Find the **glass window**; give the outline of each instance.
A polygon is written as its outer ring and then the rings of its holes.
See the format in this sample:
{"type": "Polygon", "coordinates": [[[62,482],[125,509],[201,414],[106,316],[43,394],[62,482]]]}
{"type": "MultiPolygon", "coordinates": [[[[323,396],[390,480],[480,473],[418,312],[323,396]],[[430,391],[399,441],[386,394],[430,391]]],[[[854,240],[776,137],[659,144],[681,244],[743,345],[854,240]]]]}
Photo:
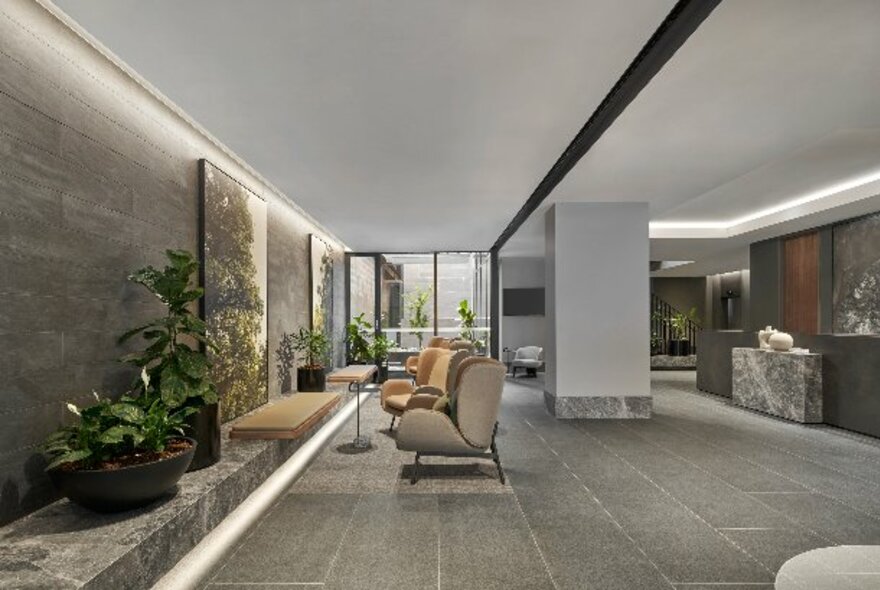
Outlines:
{"type": "Polygon", "coordinates": [[[488,253],[437,253],[437,325],[438,335],[450,338],[463,338],[473,341],[480,352],[488,351],[490,331],[490,257],[488,253]]]}

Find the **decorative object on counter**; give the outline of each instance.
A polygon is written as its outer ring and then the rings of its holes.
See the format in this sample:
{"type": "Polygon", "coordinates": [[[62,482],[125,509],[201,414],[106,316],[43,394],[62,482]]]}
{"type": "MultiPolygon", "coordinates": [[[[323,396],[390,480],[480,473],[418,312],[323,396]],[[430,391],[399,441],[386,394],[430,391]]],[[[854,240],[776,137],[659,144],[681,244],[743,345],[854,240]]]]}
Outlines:
{"type": "Polygon", "coordinates": [[[689,356],[691,353],[691,343],[688,337],[688,328],[691,323],[699,328],[701,322],[697,316],[698,313],[696,307],[692,307],[685,313],[676,311],[668,320],[671,333],[671,337],[668,343],[668,354],[672,356],[689,356]]]}
{"type": "Polygon", "coordinates": [[[758,333],[759,349],[770,349],[769,338],[778,331],[768,325],[764,329],[759,331],[758,333]]]}
{"type": "Polygon", "coordinates": [[[186,417],[198,411],[197,407],[186,404],[186,398],[180,397],[166,375],[164,391],[152,386],[147,369],[141,371],[142,391],[140,396],[123,395],[117,402],[95,395],[97,404],[83,409],[68,403],[68,410],[77,416],[77,422],[52,434],[42,448],[50,461],[47,471],[54,485],[73,502],[98,512],[117,512],[143,506],[157,499],[174,486],[187,470],[196,449],[196,441],[183,436],[186,417]]]}
{"type": "Polygon", "coordinates": [[[802,423],[821,423],[823,419],[822,355],[813,353],[792,354],[773,351],[764,351],[752,348],[732,348],[732,402],[738,405],[802,423]]]}
{"type": "MultiPolygon", "coordinates": [[[[193,471],[212,465],[220,459],[220,415],[217,390],[210,373],[212,365],[203,349],[214,350],[214,344],[206,338],[207,324],[190,311],[190,305],[204,295],[203,288],[189,288],[198,274],[199,264],[191,253],[181,250],[169,250],[165,252],[170,264],[161,271],[149,265],[133,273],[128,279],[147,289],[166,306],[166,315],[129,331],[119,338],[120,343],[126,342],[139,335],[150,344],[142,351],[128,354],[120,360],[147,372],[152,389],[159,394],[164,404],[171,410],[181,407],[194,408],[199,411],[188,411],[187,426],[198,444],[196,453],[189,467],[193,471]]],[[[139,399],[147,410],[152,400],[145,380],[136,380],[130,393],[139,399]]]]}
{"type": "Polygon", "coordinates": [[[321,392],[325,390],[326,383],[325,370],[325,360],[330,348],[330,343],[323,329],[310,330],[302,327],[293,338],[292,347],[300,358],[301,363],[297,368],[297,392],[321,392]]]}
{"type": "Polygon", "coordinates": [[[787,352],[791,350],[793,345],[793,338],[790,334],[783,332],[775,332],[769,336],[768,343],[771,349],[778,352],[787,352]]]}

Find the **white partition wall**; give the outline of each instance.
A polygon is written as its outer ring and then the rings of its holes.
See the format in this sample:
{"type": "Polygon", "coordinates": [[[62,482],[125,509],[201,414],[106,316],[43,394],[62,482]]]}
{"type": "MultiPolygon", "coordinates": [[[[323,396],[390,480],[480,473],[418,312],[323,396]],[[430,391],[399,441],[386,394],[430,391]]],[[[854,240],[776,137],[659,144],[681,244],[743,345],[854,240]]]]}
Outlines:
{"type": "Polygon", "coordinates": [[[646,418],[651,416],[649,328],[649,212],[647,203],[557,203],[546,213],[546,372],[545,401],[550,412],[559,418],[646,418]]]}

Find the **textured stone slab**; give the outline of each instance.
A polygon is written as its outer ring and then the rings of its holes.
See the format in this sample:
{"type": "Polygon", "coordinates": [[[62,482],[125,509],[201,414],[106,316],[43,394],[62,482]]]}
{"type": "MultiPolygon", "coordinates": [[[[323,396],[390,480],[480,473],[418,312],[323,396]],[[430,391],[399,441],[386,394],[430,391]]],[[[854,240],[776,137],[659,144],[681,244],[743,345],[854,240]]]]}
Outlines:
{"type": "Polygon", "coordinates": [[[697,355],[678,356],[664,355],[651,355],[651,370],[695,370],[697,366],[697,355]]]}
{"type": "Polygon", "coordinates": [[[748,348],[732,348],[732,399],[735,404],[802,423],[819,423],[823,422],[822,401],[822,355],[778,352],[748,348]]]}
{"type": "Polygon", "coordinates": [[[612,419],[651,418],[653,404],[651,396],[557,396],[545,390],[544,397],[546,406],[550,413],[557,418],[566,419],[612,419]]]}
{"type": "MultiPolygon", "coordinates": [[[[185,475],[174,491],[145,508],[117,514],[98,514],[79,507],[66,500],[56,502],[0,529],[0,588],[147,589],[190,550],[343,406],[344,401],[300,438],[295,440],[228,440],[230,425],[224,426],[222,460],[214,466],[185,475]]],[[[345,401],[351,396],[342,392],[345,401]]]]}

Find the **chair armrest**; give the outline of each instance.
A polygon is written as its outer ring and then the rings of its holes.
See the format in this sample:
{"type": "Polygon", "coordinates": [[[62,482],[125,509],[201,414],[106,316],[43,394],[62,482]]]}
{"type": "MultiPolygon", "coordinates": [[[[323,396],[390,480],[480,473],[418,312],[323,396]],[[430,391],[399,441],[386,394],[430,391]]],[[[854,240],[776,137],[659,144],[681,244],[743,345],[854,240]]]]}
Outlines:
{"type": "Polygon", "coordinates": [[[397,448],[404,451],[427,452],[472,452],[476,449],[466,442],[455,426],[446,414],[432,410],[422,409],[414,409],[404,413],[399,424],[396,440],[397,448]]]}
{"type": "Polygon", "coordinates": [[[438,387],[428,385],[420,386],[413,391],[414,394],[425,394],[440,397],[446,393],[438,387]]]}
{"type": "Polygon", "coordinates": [[[414,373],[417,369],[419,357],[418,355],[414,355],[406,358],[404,366],[406,371],[414,373]]]}
{"type": "Polygon", "coordinates": [[[408,400],[405,411],[408,411],[414,409],[423,409],[432,410],[435,403],[439,398],[437,396],[429,394],[415,394],[408,400]]]}
{"type": "Polygon", "coordinates": [[[384,382],[380,390],[380,400],[383,405],[386,399],[390,396],[404,394],[411,394],[414,392],[414,388],[411,382],[407,379],[391,379],[384,382]]]}

